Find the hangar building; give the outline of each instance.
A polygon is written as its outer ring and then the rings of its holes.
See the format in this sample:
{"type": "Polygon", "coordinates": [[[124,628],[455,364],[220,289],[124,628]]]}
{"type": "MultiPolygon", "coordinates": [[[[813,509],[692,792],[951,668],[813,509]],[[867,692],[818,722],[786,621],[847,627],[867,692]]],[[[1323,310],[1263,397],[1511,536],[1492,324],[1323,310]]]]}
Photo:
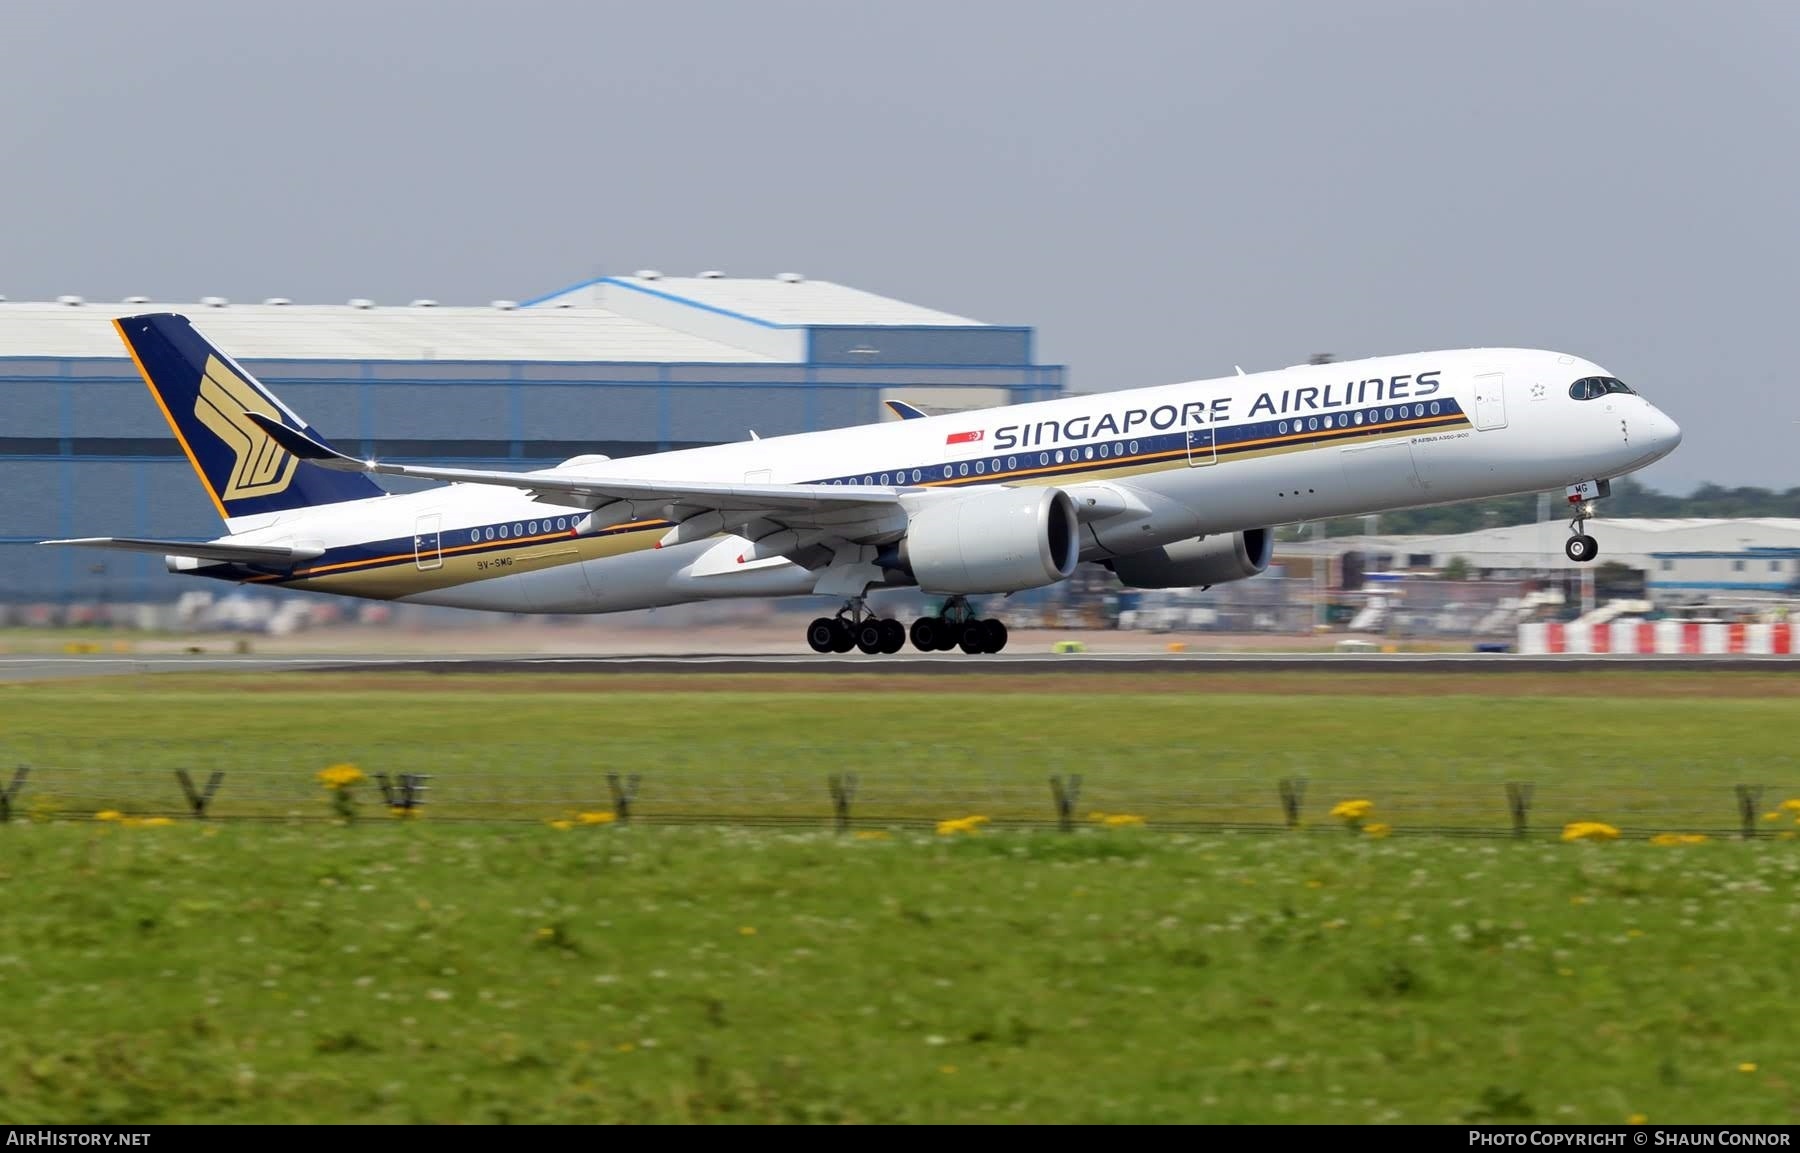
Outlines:
{"type": "MultiPolygon", "coordinates": [[[[211,297],[194,304],[159,303],[140,296],[105,304],[65,296],[54,302],[0,302],[0,566],[0,602],[171,600],[192,585],[166,573],[160,557],[36,545],[45,538],[103,535],[205,539],[223,529],[110,322],[115,316],[178,311],[340,447],[367,457],[526,470],[592,452],[617,457],[895,419],[881,402],[892,397],[950,410],[1051,399],[1065,393],[1064,366],[1035,364],[1032,328],[988,324],[793,273],[766,278],[670,277],[646,269],[630,276],[604,276],[532,300],[455,308],[420,299],[405,305],[304,305],[277,298],[250,305],[211,297]]],[[[408,483],[383,477],[395,492],[408,483]]]]}

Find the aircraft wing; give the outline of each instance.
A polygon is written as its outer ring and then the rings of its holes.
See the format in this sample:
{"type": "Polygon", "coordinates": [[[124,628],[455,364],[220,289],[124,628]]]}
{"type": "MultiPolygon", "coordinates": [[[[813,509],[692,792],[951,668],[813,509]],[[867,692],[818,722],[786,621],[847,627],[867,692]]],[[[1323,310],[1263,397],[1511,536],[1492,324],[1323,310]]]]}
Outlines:
{"type": "MultiPolygon", "coordinates": [[[[596,508],[621,501],[652,507],[676,506],[691,512],[790,514],[781,519],[790,524],[806,521],[804,514],[849,514],[899,509],[902,493],[933,494],[933,490],[903,486],[874,486],[734,483],[603,478],[555,471],[511,472],[392,464],[351,458],[257,412],[245,414],[277,442],[300,459],[327,469],[404,476],[455,483],[485,484],[523,490],[537,496],[552,496],[596,508]]],[[[842,521],[843,515],[829,515],[829,520],[842,521]]]]}
{"type": "Polygon", "coordinates": [[[67,545],[190,557],[214,561],[277,565],[301,562],[323,555],[324,549],[313,547],[268,546],[158,539],[101,537],[42,541],[46,545],[67,545]]]}

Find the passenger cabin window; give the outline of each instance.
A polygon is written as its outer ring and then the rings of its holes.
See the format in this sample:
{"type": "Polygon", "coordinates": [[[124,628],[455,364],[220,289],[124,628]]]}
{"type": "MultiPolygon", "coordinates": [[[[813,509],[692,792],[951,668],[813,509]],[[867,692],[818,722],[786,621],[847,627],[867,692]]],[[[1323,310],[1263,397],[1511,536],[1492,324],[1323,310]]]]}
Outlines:
{"type": "Polygon", "coordinates": [[[1604,377],[1588,377],[1576,381],[1569,388],[1570,397],[1577,400],[1591,400],[1610,393],[1634,394],[1633,390],[1616,378],[1604,377]]]}

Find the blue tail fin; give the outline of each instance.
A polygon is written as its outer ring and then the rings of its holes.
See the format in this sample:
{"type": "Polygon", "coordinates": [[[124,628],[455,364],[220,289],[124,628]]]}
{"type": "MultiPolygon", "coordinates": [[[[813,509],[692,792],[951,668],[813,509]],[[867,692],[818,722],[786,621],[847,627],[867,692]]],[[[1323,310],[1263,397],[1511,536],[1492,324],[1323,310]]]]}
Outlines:
{"type": "Polygon", "coordinates": [[[385,495],[366,475],[329,471],[301,462],[244,414],[257,411],[323,442],[323,438],[240,366],[196,332],[187,318],[176,314],[151,314],[119,318],[114,323],[161,410],[224,520],[385,495]]]}

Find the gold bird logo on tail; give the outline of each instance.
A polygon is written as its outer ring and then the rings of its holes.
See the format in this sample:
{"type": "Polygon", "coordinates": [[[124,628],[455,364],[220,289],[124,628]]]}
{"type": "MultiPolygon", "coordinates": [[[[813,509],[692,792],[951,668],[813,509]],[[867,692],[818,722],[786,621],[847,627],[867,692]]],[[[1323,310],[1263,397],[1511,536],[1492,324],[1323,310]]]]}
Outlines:
{"type": "Polygon", "coordinates": [[[215,357],[209,356],[199,388],[193,415],[233,451],[236,459],[224,491],[218,494],[221,501],[229,502],[279,494],[287,489],[299,461],[246,417],[246,412],[256,412],[280,420],[276,407],[215,357]]]}

